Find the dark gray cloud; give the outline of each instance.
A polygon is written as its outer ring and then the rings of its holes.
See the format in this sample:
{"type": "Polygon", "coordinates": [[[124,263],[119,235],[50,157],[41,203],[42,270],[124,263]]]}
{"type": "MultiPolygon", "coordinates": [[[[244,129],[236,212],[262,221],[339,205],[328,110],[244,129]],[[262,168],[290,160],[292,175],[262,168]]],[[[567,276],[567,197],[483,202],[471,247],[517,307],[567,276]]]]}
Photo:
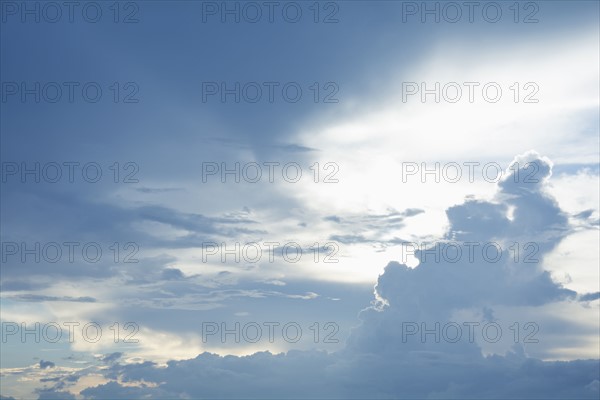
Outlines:
{"type": "Polygon", "coordinates": [[[591,301],[595,300],[600,299],[600,292],[596,292],[594,293],[588,293],[580,296],[579,299],[581,301],[591,301]]]}
{"type": "Polygon", "coordinates": [[[40,368],[43,369],[49,368],[53,368],[55,367],[55,363],[48,361],[40,360],[39,365],[40,368]]]}

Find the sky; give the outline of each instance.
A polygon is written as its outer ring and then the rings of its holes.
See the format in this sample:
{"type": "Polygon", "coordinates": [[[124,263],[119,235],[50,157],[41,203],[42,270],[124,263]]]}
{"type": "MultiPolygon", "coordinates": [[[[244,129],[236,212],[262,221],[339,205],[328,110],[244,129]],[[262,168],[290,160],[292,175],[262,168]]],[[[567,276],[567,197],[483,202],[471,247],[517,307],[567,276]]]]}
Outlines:
{"type": "Polygon", "coordinates": [[[0,0],[0,323],[0,395],[1,399],[248,398],[490,398],[598,398],[600,394],[600,3],[594,1],[405,2],[401,1],[96,1],[68,2],[0,0]]]}

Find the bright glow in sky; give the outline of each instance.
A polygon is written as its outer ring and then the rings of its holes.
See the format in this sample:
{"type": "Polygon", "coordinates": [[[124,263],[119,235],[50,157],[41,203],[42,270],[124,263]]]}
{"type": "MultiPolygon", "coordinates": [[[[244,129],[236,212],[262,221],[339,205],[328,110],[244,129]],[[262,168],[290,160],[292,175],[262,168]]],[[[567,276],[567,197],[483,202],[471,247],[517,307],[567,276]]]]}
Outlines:
{"type": "Polygon", "coordinates": [[[285,2],[272,7],[262,2],[174,2],[145,0],[129,2],[88,2],[70,11],[59,3],[2,1],[0,6],[1,134],[1,340],[0,391],[2,399],[197,398],[599,398],[600,356],[599,3],[594,1],[478,2],[470,23],[466,8],[456,23],[447,21],[452,7],[466,7],[461,2],[285,2]],[[489,21],[495,7],[501,8],[497,22],[489,21]],[[441,14],[439,23],[425,7],[441,14]]]}

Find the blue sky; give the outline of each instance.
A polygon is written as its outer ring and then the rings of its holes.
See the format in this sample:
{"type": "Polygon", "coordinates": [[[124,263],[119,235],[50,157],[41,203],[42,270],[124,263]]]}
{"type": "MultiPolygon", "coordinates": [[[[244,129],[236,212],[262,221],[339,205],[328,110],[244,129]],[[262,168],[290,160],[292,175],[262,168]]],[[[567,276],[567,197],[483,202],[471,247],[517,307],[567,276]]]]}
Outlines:
{"type": "Polygon", "coordinates": [[[597,398],[600,389],[599,140],[599,3],[595,1],[477,2],[471,10],[464,2],[339,1],[255,2],[148,1],[84,2],[70,9],[62,3],[0,1],[1,161],[1,396],[11,398],[597,398]]]}

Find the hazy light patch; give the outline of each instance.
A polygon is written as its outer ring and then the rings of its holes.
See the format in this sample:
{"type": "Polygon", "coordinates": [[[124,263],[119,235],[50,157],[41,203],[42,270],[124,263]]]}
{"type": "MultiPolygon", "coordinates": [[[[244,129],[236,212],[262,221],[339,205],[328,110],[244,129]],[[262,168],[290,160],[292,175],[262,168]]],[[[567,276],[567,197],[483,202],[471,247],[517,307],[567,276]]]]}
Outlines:
{"type": "MultiPolygon", "coordinates": [[[[480,324],[475,327],[474,336],[475,340],[485,355],[497,354],[502,355],[511,350],[515,344],[523,346],[526,354],[531,357],[549,361],[584,359],[591,359],[600,357],[600,338],[597,334],[600,328],[600,323],[597,318],[600,304],[596,299],[589,307],[583,307],[578,301],[566,301],[547,304],[542,307],[511,307],[490,305],[492,320],[485,318],[481,309],[475,310],[460,310],[454,313],[450,320],[461,325],[465,322],[474,322],[480,324]],[[501,328],[496,342],[484,338],[482,331],[484,326],[492,322],[501,328]]],[[[496,328],[491,327],[487,338],[495,339],[497,333],[496,328]]],[[[468,334],[468,328],[463,325],[463,335],[468,334]]],[[[442,326],[449,321],[440,321],[442,326]]]]}
{"type": "Polygon", "coordinates": [[[532,320],[538,319],[540,327],[540,347],[544,350],[539,354],[534,353],[530,355],[549,361],[558,360],[591,359],[598,359],[600,355],[600,322],[597,317],[600,310],[600,301],[596,300],[585,307],[579,302],[561,302],[548,305],[542,310],[537,310],[537,317],[532,314],[532,320]],[[571,327],[568,332],[557,331],[553,325],[559,320],[559,325],[563,327],[567,326],[571,327]],[[545,320],[551,321],[550,326],[544,331],[545,320]]]}
{"type": "Polygon", "coordinates": [[[600,256],[598,251],[590,251],[592,248],[598,250],[600,239],[600,231],[596,230],[587,230],[585,231],[577,232],[567,237],[549,254],[545,258],[544,263],[546,269],[550,271],[557,282],[563,283],[563,286],[569,289],[574,290],[581,294],[600,292],[600,256]]]}
{"type": "Polygon", "coordinates": [[[553,176],[548,186],[548,190],[557,200],[562,209],[572,214],[576,214],[586,210],[595,210],[597,217],[600,203],[600,177],[598,174],[586,169],[582,169],[575,174],[562,174],[553,176]]]}
{"type": "MultiPolygon", "coordinates": [[[[206,350],[202,347],[200,335],[180,333],[179,334],[151,329],[141,325],[139,331],[131,340],[138,340],[138,343],[127,345],[126,358],[130,360],[138,360],[162,362],[162,361],[187,359],[192,358],[206,350]]],[[[119,350],[123,350],[123,344],[117,348],[114,343],[111,344],[113,338],[112,335],[106,335],[109,340],[104,340],[104,336],[98,343],[88,343],[84,341],[76,342],[72,349],[78,351],[110,353],[113,349],[119,350]]]]}
{"type": "Polygon", "coordinates": [[[514,216],[515,206],[509,206],[507,210],[507,214],[506,216],[510,221],[514,221],[514,216]]]}
{"type": "MultiPolygon", "coordinates": [[[[410,195],[405,185],[398,185],[398,176],[389,173],[398,169],[398,163],[409,161],[493,161],[506,165],[516,153],[533,148],[558,161],[595,162],[598,156],[589,145],[591,140],[597,141],[585,133],[590,124],[595,124],[594,112],[598,107],[598,86],[589,82],[598,82],[598,62],[590,59],[598,45],[595,35],[586,32],[568,40],[548,41],[553,47],[526,44],[521,47],[501,48],[492,53],[478,52],[476,62],[464,63],[474,57],[467,48],[450,53],[442,51],[412,73],[404,73],[397,81],[434,82],[497,82],[506,92],[498,103],[488,103],[481,98],[473,103],[462,101],[455,103],[428,101],[422,104],[418,95],[402,102],[400,82],[396,84],[397,97],[392,95],[384,109],[351,116],[324,126],[311,126],[297,135],[301,143],[319,143],[322,159],[337,162],[343,172],[345,190],[338,185],[334,188],[308,188],[310,201],[324,207],[373,207],[374,203],[397,197],[399,204],[410,195]],[[537,103],[515,103],[509,88],[515,81],[523,83],[523,76],[537,83],[540,89],[537,103]],[[563,79],[565,70],[577,70],[578,74],[568,80],[563,79]],[[502,67],[495,61],[499,53],[503,55],[502,67]],[[536,57],[531,57],[532,48],[536,57]],[[565,153],[566,142],[569,152],[565,153]]],[[[427,194],[422,193],[421,199],[427,199],[427,194]]]]}

